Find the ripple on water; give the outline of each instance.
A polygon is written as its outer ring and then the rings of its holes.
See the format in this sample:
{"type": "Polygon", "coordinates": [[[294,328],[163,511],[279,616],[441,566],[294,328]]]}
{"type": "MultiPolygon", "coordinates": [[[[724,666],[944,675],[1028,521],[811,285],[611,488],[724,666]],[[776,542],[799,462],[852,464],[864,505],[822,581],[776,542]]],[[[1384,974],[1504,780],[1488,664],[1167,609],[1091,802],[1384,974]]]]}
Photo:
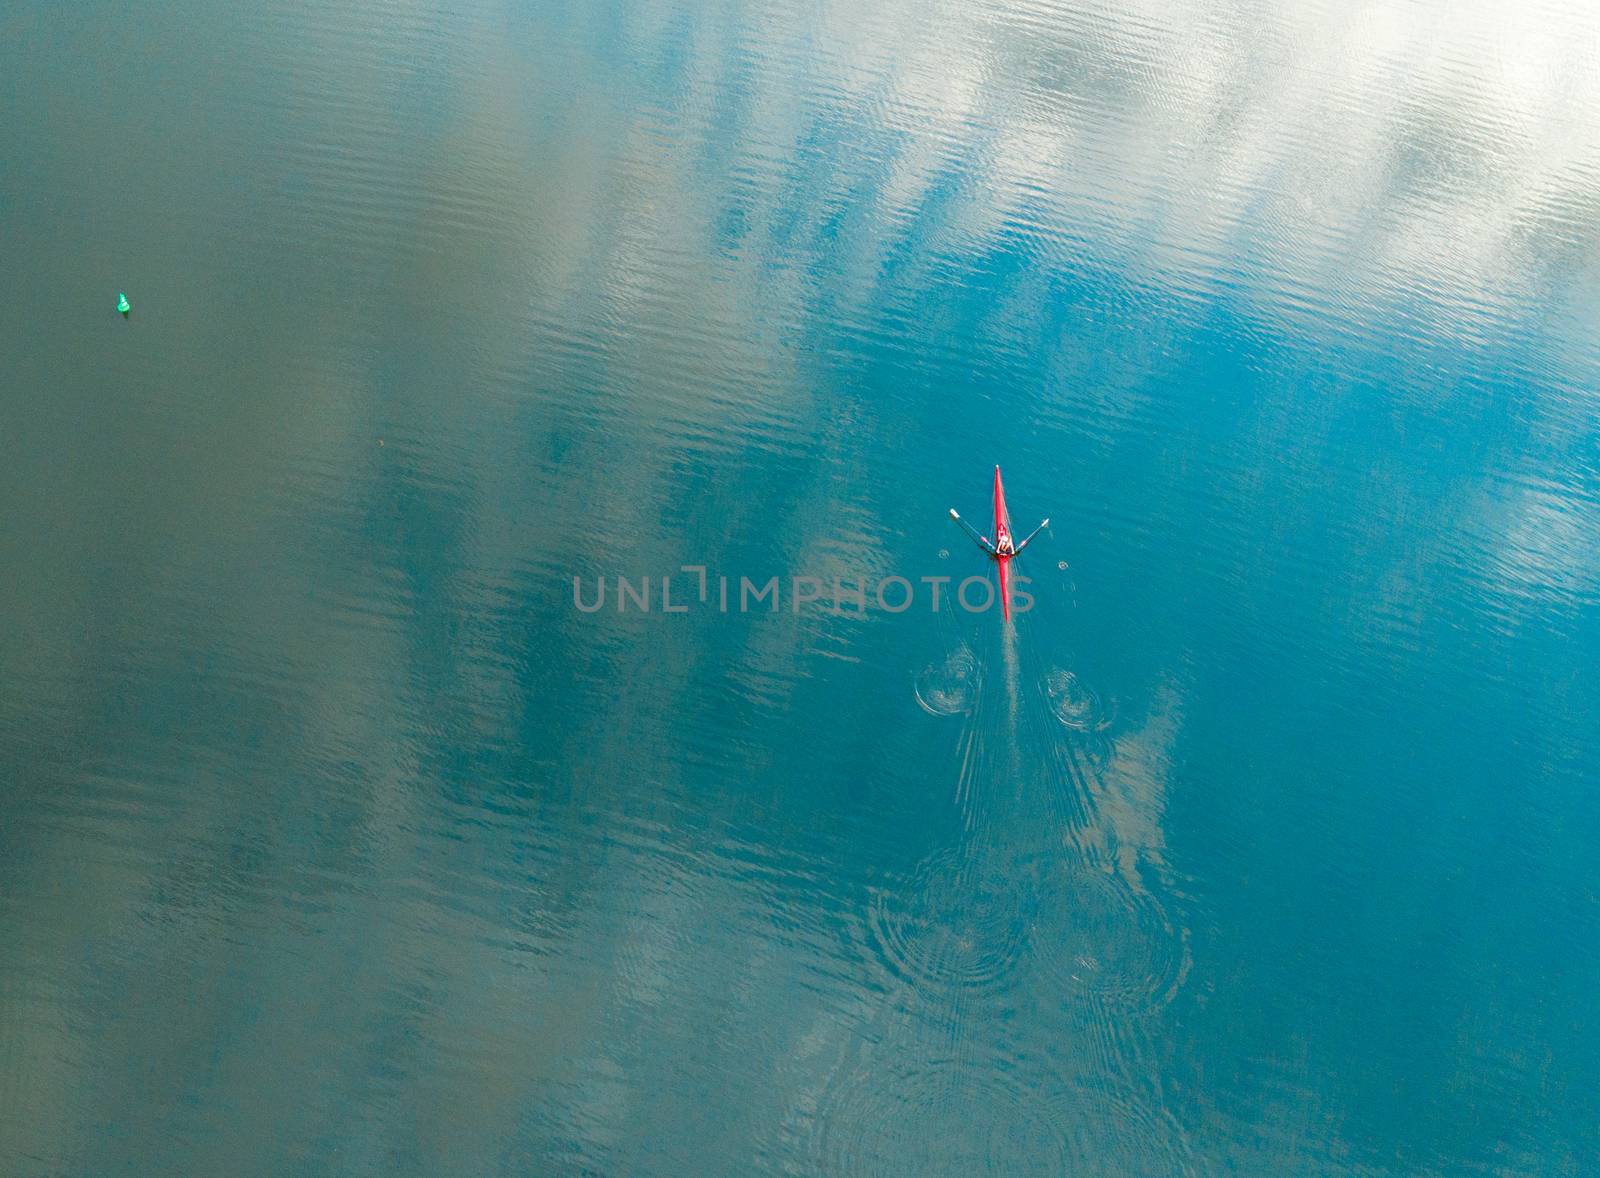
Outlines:
{"type": "Polygon", "coordinates": [[[993,853],[943,850],[927,858],[902,886],[873,889],[866,921],[874,957],[897,983],[911,987],[921,998],[947,996],[953,992],[999,993],[1010,985],[1025,954],[1029,927],[1035,918],[1036,896],[1031,878],[1008,867],[993,853]]]}
{"type": "Polygon", "coordinates": [[[1128,1014],[1152,1013],[1164,1007],[1180,986],[1189,966],[1187,942],[1157,897],[1136,890],[1121,877],[1059,853],[1034,857],[1026,873],[1033,880],[1038,906],[1029,935],[1035,967],[1040,976],[1040,999],[1092,998],[1128,1014]]]}
{"type": "Polygon", "coordinates": [[[977,660],[969,647],[963,643],[942,660],[929,664],[918,676],[914,685],[918,703],[931,714],[943,716],[965,713],[971,709],[976,698],[978,673],[977,660]]]}
{"type": "Polygon", "coordinates": [[[830,1175],[1057,1175],[1072,1172],[1068,1130],[1048,1092],[1022,1082],[1001,1068],[956,1060],[928,1058],[918,1051],[915,1057],[903,1052],[862,1062],[822,1093],[806,1165],[816,1173],[830,1175]]]}
{"type": "Polygon", "coordinates": [[[1074,730],[1084,732],[1100,732],[1110,726],[1110,717],[1104,708],[1098,695],[1069,670],[1056,669],[1046,677],[1045,689],[1052,711],[1061,723],[1074,730]]]}
{"type": "Polygon", "coordinates": [[[1104,731],[1094,731],[1085,734],[1079,747],[1087,766],[1096,773],[1103,772],[1114,758],[1115,746],[1104,731]]]}
{"type": "Polygon", "coordinates": [[[806,1148],[806,1171],[833,1176],[918,1175],[1174,1175],[1189,1172],[1189,1151],[1181,1127],[1109,1074],[1070,1076],[1026,1059],[952,1059],[928,1054],[915,1043],[896,1048],[882,1046],[831,1082],[820,1095],[806,1148]]]}
{"type": "Polygon", "coordinates": [[[1042,1101],[1050,1106],[1049,1117],[1060,1129],[1073,1165],[1063,1173],[1113,1176],[1165,1176],[1192,1173],[1192,1153],[1180,1123],[1131,1091],[1125,1082],[1104,1074],[1082,1076],[1077,1083],[1043,1083],[1037,1086],[1042,1101]]]}

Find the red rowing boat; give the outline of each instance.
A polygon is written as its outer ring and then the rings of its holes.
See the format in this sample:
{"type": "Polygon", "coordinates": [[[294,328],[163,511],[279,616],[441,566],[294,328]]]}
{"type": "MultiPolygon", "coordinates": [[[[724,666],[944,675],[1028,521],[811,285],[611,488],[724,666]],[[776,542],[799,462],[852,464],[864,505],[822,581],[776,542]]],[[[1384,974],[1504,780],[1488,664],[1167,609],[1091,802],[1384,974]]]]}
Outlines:
{"type": "Polygon", "coordinates": [[[1000,468],[997,464],[994,471],[993,502],[995,537],[995,554],[1004,619],[1010,621],[1010,564],[1015,552],[1011,539],[1008,513],[1006,508],[1000,468]]]}
{"type": "Polygon", "coordinates": [[[1010,586],[1010,563],[1049,522],[1048,517],[1019,544],[1013,543],[1009,514],[1006,506],[1000,468],[997,464],[994,471],[993,504],[995,539],[992,543],[969,525],[952,508],[949,514],[996,561],[1004,619],[1009,622],[1011,601],[1010,586]]]}

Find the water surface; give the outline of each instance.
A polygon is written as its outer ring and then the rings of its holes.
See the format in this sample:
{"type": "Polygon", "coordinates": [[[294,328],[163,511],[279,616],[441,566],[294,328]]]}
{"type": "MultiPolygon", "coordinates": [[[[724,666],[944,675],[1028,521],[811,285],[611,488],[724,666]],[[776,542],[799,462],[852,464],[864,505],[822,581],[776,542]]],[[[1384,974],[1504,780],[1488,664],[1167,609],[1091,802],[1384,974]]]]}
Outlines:
{"type": "Polygon", "coordinates": [[[0,8],[0,895],[0,1168],[9,1174],[1584,1174],[1600,1154],[1600,749],[1600,434],[1595,425],[1600,269],[1600,17],[1582,3],[813,3],[250,3],[50,6],[0,8]],[[571,578],[713,575],[861,580],[985,573],[944,509],[980,518],[997,461],[1019,526],[1054,521],[1023,559],[1036,604],[1014,624],[951,610],[577,611],[571,578]]]}

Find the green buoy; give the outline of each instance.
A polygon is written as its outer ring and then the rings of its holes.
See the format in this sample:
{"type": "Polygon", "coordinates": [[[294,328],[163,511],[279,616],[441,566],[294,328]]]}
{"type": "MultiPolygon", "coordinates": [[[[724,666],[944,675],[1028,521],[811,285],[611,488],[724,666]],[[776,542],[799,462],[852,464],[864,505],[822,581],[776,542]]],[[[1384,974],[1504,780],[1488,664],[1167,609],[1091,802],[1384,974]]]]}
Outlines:
{"type": "Polygon", "coordinates": [[[126,318],[131,310],[131,306],[125,293],[119,291],[117,310],[126,318]]]}

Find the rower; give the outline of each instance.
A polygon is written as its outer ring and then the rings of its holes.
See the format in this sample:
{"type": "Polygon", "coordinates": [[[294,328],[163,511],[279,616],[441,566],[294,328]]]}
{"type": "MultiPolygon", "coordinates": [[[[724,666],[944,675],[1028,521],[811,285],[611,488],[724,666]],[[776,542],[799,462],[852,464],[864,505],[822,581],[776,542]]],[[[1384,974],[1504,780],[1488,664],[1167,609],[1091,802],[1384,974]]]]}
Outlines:
{"type": "Polygon", "coordinates": [[[981,547],[994,558],[1008,558],[1018,555],[1050,522],[1048,518],[1043,521],[1019,545],[1013,542],[1009,530],[1002,525],[997,531],[997,542],[992,543],[973,528],[953,508],[949,510],[949,516],[981,547]]]}

